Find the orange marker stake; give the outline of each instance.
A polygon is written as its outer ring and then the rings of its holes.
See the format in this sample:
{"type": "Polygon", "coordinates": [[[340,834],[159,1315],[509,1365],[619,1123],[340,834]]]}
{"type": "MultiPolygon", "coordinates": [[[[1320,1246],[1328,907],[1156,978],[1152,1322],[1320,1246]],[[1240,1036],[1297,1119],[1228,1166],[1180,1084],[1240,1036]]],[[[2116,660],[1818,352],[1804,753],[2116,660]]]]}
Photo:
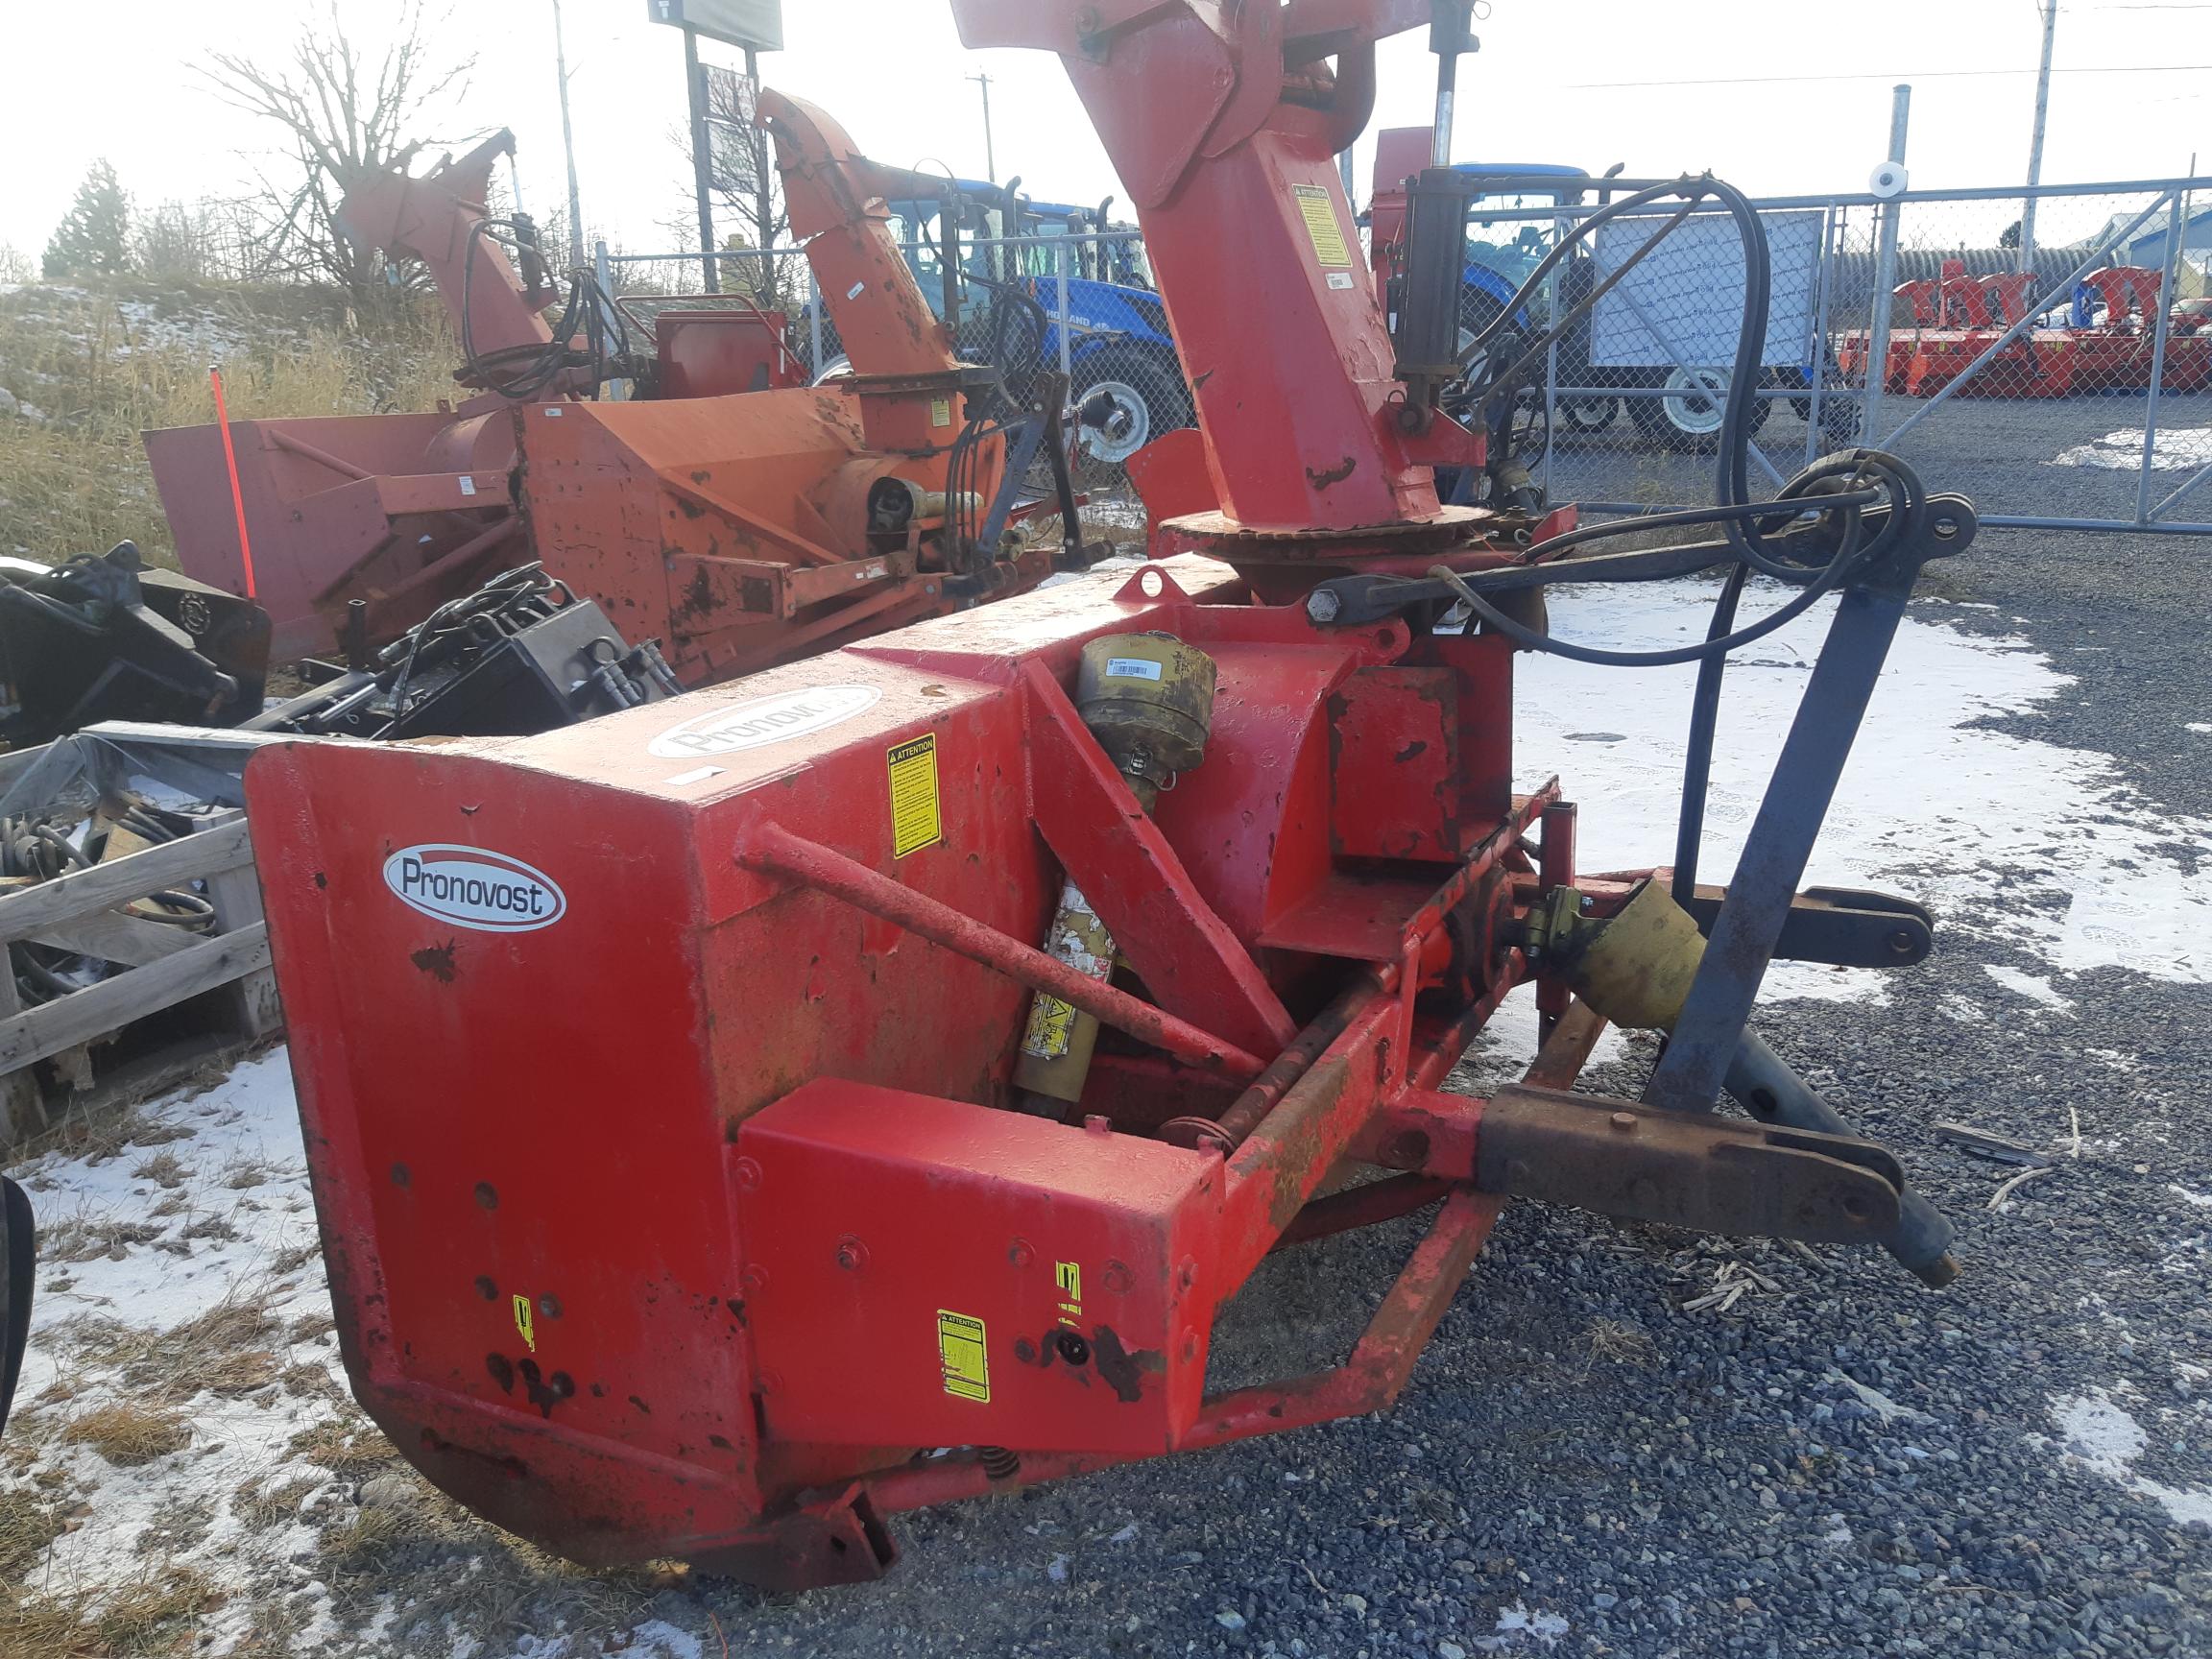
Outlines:
{"type": "Polygon", "coordinates": [[[210,364],[209,373],[233,501],[241,550],[244,578],[244,596],[251,600],[256,598],[256,588],[240,479],[226,405],[222,380],[218,368],[210,364]]]}

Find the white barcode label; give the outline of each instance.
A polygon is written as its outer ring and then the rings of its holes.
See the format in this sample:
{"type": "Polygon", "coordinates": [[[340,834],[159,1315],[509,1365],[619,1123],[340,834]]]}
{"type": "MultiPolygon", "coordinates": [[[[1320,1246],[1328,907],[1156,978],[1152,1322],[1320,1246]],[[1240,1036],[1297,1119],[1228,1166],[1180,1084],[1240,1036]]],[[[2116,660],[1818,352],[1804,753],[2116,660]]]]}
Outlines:
{"type": "Polygon", "coordinates": [[[1106,678],[1133,678],[1158,682],[1163,678],[1162,665],[1155,661],[1141,659],[1110,658],[1106,667],[1106,678]]]}

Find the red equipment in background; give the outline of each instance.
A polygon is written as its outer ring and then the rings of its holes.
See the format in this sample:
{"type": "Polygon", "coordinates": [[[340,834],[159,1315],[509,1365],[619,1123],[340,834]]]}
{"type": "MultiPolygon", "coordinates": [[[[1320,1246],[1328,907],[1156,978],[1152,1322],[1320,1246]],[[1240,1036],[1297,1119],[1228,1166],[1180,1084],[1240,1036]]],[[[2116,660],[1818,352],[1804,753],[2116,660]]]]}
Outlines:
{"type": "MultiPolygon", "coordinates": [[[[2152,268],[2115,266],[2089,272],[2082,283],[2094,297],[2095,321],[2085,326],[2030,326],[1976,369],[1981,357],[2028,314],[2032,276],[2025,273],[1970,275],[1960,260],[1947,259],[1937,278],[1917,278],[1899,284],[1894,294],[1911,311],[1911,325],[1898,325],[1887,344],[1887,391],[1926,397],[1962,379],[1956,396],[2022,398],[2056,397],[2105,391],[2142,391],[2149,387],[2162,273],[2152,268]]],[[[2162,390],[2194,393],[2212,383],[2212,338],[2176,327],[2168,340],[2162,390]]],[[[1842,373],[1855,379],[1867,373],[1868,335],[1862,329],[1839,338],[1837,357],[1842,373]]]]}
{"type": "MultiPolygon", "coordinates": [[[[418,179],[393,173],[350,193],[341,217],[362,241],[424,262],[456,323],[477,396],[440,413],[232,422],[245,509],[279,656],[332,649],[360,600],[370,641],[388,639],[497,570],[531,559],[599,605],[628,636],[661,637],[677,677],[694,685],[1034,583],[1051,568],[1053,548],[1009,556],[998,543],[1008,435],[1035,418],[1005,404],[991,373],[961,363],[892,241],[882,193],[913,176],[874,167],[821,110],[768,92],[758,117],[774,136],[792,218],[857,373],[814,389],[782,341],[783,317],[750,306],[663,310],[650,321],[576,272],[560,342],[541,313],[553,296],[526,222],[492,220],[486,204],[493,165],[513,147],[505,132],[418,179]],[[636,379],[637,400],[592,401],[603,380],[636,379]],[[630,327],[651,336],[651,355],[622,349],[630,327]]],[[[147,433],[147,449],[185,569],[219,587],[239,586],[238,538],[221,467],[222,431],[209,426],[147,433]]]]}
{"type": "MultiPolygon", "coordinates": [[[[404,1455],[445,1490],[517,1532],[590,1564],[677,1555],[768,1585],[872,1578],[893,1561],[888,1512],[1378,1408],[1396,1395],[1509,1192],[1694,1226],[1887,1244],[1933,1283],[1951,1273],[1945,1229],[1901,1249],[1902,1176],[1888,1155],[1832,1127],[1810,1133],[1716,1116],[1717,1071],[1684,1109],[1565,1094],[1601,1028],[1612,970],[1642,1022],[1681,1025],[1671,1054],[1720,1061],[1698,1019],[1709,993],[1748,998],[1774,945],[1728,929],[1791,909],[1790,835],[1768,835],[1746,900],[1714,893],[1716,950],[1649,881],[1575,878],[1575,811],[1556,786],[1512,791],[1512,638],[1404,596],[1431,566],[1545,581],[1482,535],[1514,517],[1437,504],[1427,459],[1472,457],[1467,434],[1405,398],[1330,158],[1363,121],[1376,39],[1429,17],[1427,0],[1324,0],[1226,9],[1191,0],[955,0],[968,42],[1058,49],[1136,200],[1193,386],[1217,508],[1164,521],[1152,565],[909,628],[686,699],[518,741],[264,749],[247,781],[340,1335],[353,1391],[404,1455]],[[1442,1201],[1344,1365],[1208,1398],[1214,1317],[1270,1250],[1442,1201]],[[1525,1083],[1484,1102],[1438,1088],[1505,993],[1537,974],[1548,1042],[1525,1083]],[[1324,1194],[1352,1162],[1390,1173],[1324,1194]]],[[[1965,543],[1971,512],[1895,495],[1884,509],[1910,559],[1844,596],[1835,636],[1877,648],[1815,670],[1843,708],[1807,705],[1759,824],[1824,800],[1916,565],[1915,536],[1965,543]]],[[[1915,960],[1925,916],[1831,901],[1802,916],[1819,960],[1915,960]]],[[[1784,1102],[1808,1091],[1744,1036],[1735,1065],[1767,1065],[1784,1102]]],[[[1853,569],[1864,526],[1852,518],[1822,547],[1833,569],[1853,569]]]]}

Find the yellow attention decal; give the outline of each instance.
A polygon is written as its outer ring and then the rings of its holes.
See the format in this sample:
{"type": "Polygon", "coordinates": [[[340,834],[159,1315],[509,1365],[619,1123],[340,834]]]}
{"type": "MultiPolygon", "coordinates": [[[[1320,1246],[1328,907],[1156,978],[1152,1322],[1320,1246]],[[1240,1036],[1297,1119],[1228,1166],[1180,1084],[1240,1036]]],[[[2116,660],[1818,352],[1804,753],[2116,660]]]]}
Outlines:
{"type": "Polygon", "coordinates": [[[979,1319],[940,1309],[937,1313],[937,1329],[944,1391],[950,1395],[980,1403],[990,1402],[985,1324],[979,1319]]]}
{"type": "Polygon", "coordinates": [[[517,1294],[512,1297],[513,1312],[516,1326],[524,1343],[531,1353],[536,1354],[532,1300],[526,1295],[517,1294]]]}
{"type": "Polygon", "coordinates": [[[1040,992],[1033,1000],[1022,1043],[1023,1051],[1038,1058],[1052,1059],[1068,1054],[1076,1011],[1072,1005],[1048,994],[1040,992]]]}
{"type": "Polygon", "coordinates": [[[950,397],[934,397],[930,402],[930,415],[932,427],[943,427],[951,424],[951,405],[950,397]]]}
{"type": "Polygon", "coordinates": [[[1060,1298],[1059,1307],[1060,1324],[1078,1329],[1082,1312],[1081,1268],[1078,1262],[1062,1261],[1055,1263],[1055,1280],[1060,1298]]]}
{"type": "Polygon", "coordinates": [[[901,857],[943,840],[935,735],[934,732],[889,749],[887,757],[895,857],[901,857]]]}
{"type": "Polygon", "coordinates": [[[1320,265],[1325,269],[1349,269],[1353,263],[1347,240],[1328,188],[1316,185],[1293,185],[1292,189],[1320,265]]]}

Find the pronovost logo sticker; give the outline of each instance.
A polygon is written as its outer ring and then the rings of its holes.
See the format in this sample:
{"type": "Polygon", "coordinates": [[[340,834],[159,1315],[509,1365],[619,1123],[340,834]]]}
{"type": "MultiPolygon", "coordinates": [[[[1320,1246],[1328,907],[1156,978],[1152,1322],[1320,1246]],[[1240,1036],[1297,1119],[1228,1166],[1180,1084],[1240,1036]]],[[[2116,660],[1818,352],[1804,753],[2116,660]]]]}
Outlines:
{"type": "Polygon", "coordinates": [[[825,730],[863,712],[880,700],[879,687],[856,685],[832,685],[777,693],[717,708],[663,731],[649,743],[649,754],[665,759],[708,757],[754,749],[825,730]]]}
{"type": "Polygon", "coordinates": [[[520,860],[487,849],[446,844],[423,844],[396,851],[382,867],[386,885],[401,902],[421,914],[469,929],[512,933],[544,928],[561,919],[567,907],[565,893],[548,876],[520,860]]]}

